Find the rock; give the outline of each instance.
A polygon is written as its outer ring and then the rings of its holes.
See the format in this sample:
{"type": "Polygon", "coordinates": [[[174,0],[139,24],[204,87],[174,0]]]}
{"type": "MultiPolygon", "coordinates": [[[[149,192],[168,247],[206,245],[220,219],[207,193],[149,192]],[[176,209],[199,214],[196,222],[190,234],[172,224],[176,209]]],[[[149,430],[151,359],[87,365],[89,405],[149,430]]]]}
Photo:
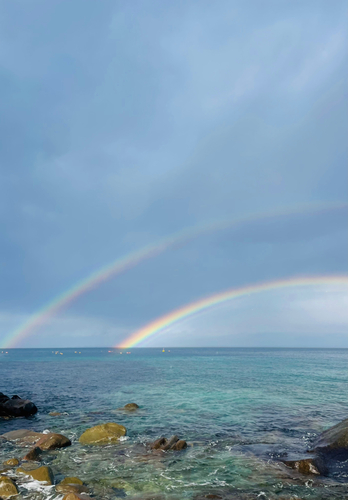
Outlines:
{"type": "Polygon", "coordinates": [[[13,480],[6,476],[0,476],[0,498],[7,498],[18,494],[18,490],[16,485],[13,480]]]}
{"type": "Polygon", "coordinates": [[[19,464],[19,460],[16,458],[12,458],[10,459],[9,459],[3,462],[3,465],[13,467],[18,465],[19,464]]]}
{"type": "Polygon", "coordinates": [[[165,445],[167,441],[165,437],[162,437],[156,440],[152,443],[150,445],[151,449],[160,449],[162,445],[165,445]]]}
{"type": "Polygon", "coordinates": [[[296,470],[302,474],[309,474],[324,475],[328,472],[323,462],[318,457],[309,458],[296,460],[284,460],[283,463],[289,467],[296,470]]]}
{"type": "Polygon", "coordinates": [[[167,439],[164,437],[162,437],[156,440],[152,443],[150,443],[150,448],[154,450],[155,450],[159,449],[164,451],[171,450],[179,451],[185,449],[187,446],[187,442],[184,440],[179,440],[178,436],[174,435],[175,436],[171,436],[171,438],[167,439]]]}
{"type": "Polygon", "coordinates": [[[17,444],[24,446],[30,444],[34,444],[42,450],[48,450],[65,447],[71,445],[71,441],[63,435],[55,433],[49,433],[45,434],[23,429],[15,431],[11,431],[2,435],[3,438],[10,441],[16,441],[17,444]]]}
{"type": "Polygon", "coordinates": [[[74,493],[78,495],[89,491],[87,487],[83,485],[83,483],[79,478],[75,477],[65,477],[56,487],[56,491],[59,493],[74,493]]]}
{"type": "Polygon", "coordinates": [[[42,451],[39,447],[35,447],[26,454],[23,458],[23,460],[32,461],[36,461],[40,460],[40,456],[42,451]]]}
{"type": "Polygon", "coordinates": [[[180,451],[186,448],[187,448],[187,442],[184,440],[179,440],[170,448],[171,450],[180,451]]]}
{"type": "Polygon", "coordinates": [[[59,484],[60,485],[70,484],[83,485],[83,481],[76,477],[67,477],[63,479],[59,484]]]}
{"type": "Polygon", "coordinates": [[[54,480],[54,478],[52,470],[47,466],[42,466],[35,469],[28,469],[24,467],[17,468],[16,472],[19,473],[23,473],[30,476],[34,479],[38,481],[45,482],[50,485],[52,485],[54,480]]]}
{"type": "Polygon", "coordinates": [[[26,417],[35,414],[38,410],[34,403],[27,399],[25,400],[21,399],[19,396],[15,395],[11,399],[7,396],[0,392],[0,417],[26,417]]]}
{"type": "Polygon", "coordinates": [[[123,426],[113,422],[111,423],[101,424],[86,430],[79,438],[79,442],[83,444],[105,444],[116,443],[120,437],[126,435],[126,428],[123,426]]]}
{"type": "Polygon", "coordinates": [[[58,412],[50,412],[49,415],[52,416],[59,416],[63,414],[59,412],[58,412]]]}
{"type": "Polygon", "coordinates": [[[140,408],[139,407],[136,403],[129,403],[125,405],[122,409],[128,411],[134,411],[140,408]]]}
{"type": "Polygon", "coordinates": [[[334,450],[346,452],[348,453],[348,418],[341,422],[321,433],[318,437],[313,443],[311,451],[321,452],[325,452],[334,450]]]}
{"type": "Polygon", "coordinates": [[[55,433],[50,433],[48,434],[43,434],[41,438],[36,442],[36,446],[45,451],[69,446],[71,445],[71,443],[70,439],[69,439],[63,435],[55,433]]]}

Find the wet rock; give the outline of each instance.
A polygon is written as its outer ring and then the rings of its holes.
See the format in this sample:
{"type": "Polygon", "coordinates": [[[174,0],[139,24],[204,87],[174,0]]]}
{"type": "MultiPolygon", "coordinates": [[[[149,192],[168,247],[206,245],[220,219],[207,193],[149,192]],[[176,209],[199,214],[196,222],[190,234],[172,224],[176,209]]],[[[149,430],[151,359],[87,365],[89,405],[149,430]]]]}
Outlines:
{"type": "Polygon", "coordinates": [[[118,423],[111,423],[101,424],[86,430],[79,438],[79,442],[83,444],[105,444],[116,443],[119,439],[121,437],[126,435],[126,428],[118,423]]]}
{"type": "Polygon", "coordinates": [[[9,397],[0,392],[0,417],[26,417],[35,414],[38,410],[34,403],[27,399],[21,399],[19,396],[15,395],[10,399],[9,397]]]}
{"type": "Polygon", "coordinates": [[[49,415],[52,416],[59,416],[63,414],[59,412],[58,412],[50,412],[49,415]]]}
{"type": "Polygon", "coordinates": [[[23,466],[24,467],[17,468],[16,472],[18,473],[22,473],[30,476],[34,479],[38,481],[45,482],[50,485],[52,485],[54,481],[54,478],[53,473],[50,467],[46,466],[42,466],[34,469],[30,469],[23,466]]]}
{"type": "Polygon", "coordinates": [[[321,433],[318,437],[313,443],[311,451],[321,452],[323,453],[335,450],[341,452],[346,452],[348,455],[348,418],[341,422],[321,433]]]}
{"type": "Polygon", "coordinates": [[[122,410],[131,411],[135,411],[140,408],[139,407],[136,403],[130,403],[126,404],[123,408],[121,408],[122,410]]]}
{"type": "Polygon", "coordinates": [[[33,444],[38,447],[42,450],[50,450],[58,448],[66,447],[71,445],[71,441],[63,435],[55,433],[49,433],[45,434],[23,429],[15,431],[11,431],[2,435],[3,438],[10,441],[14,441],[18,444],[23,446],[33,444]]]}
{"type": "Polygon", "coordinates": [[[172,450],[179,451],[185,449],[187,446],[187,442],[184,440],[180,440],[178,436],[174,435],[167,439],[164,437],[162,437],[156,440],[152,443],[150,443],[150,448],[154,450],[164,450],[162,451],[172,450]]]}
{"type": "Polygon", "coordinates": [[[187,442],[184,440],[179,440],[170,448],[171,450],[180,451],[186,448],[187,448],[187,442]]]}
{"type": "Polygon", "coordinates": [[[10,459],[9,459],[3,462],[3,465],[11,467],[17,466],[19,464],[19,460],[16,458],[12,458],[10,459]]]}
{"type": "Polygon", "coordinates": [[[284,460],[283,463],[289,467],[296,470],[302,474],[308,475],[311,474],[320,475],[324,475],[328,472],[322,460],[318,457],[314,457],[312,458],[308,458],[296,460],[284,460]]]}
{"type": "Polygon", "coordinates": [[[23,460],[30,461],[36,461],[40,460],[40,456],[42,452],[42,451],[39,447],[35,447],[27,453],[23,458],[23,460]]]}
{"type": "Polygon", "coordinates": [[[76,477],[66,477],[58,484],[61,485],[70,484],[83,485],[83,481],[76,477]]]}
{"type": "Polygon", "coordinates": [[[70,439],[69,439],[63,435],[55,433],[51,433],[47,434],[43,434],[41,438],[36,442],[36,446],[45,451],[60,448],[66,447],[71,445],[71,443],[70,439]]]}
{"type": "Polygon", "coordinates": [[[68,493],[74,493],[78,495],[84,493],[88,493],[89,489],[85,486],[80,484],[70,483],[59,483],[56,487],[56,491],[59,493],[67,494],[68,493]]]}
{"type": "Polygon", "coordinates": [[[13,480],[6,476],[0,476],[0,498],[7,498],[18,494],[18,490],[16,485],[13,480]]]}
{"type": "Polygon", "coordinates": [[[153,449],[160,449],[162,445],[165,445],[167,440],[166,439],[165,437],[160,437],[162,438],[159,438],[152,443],[150,444],[150,448],[153,449]]]}

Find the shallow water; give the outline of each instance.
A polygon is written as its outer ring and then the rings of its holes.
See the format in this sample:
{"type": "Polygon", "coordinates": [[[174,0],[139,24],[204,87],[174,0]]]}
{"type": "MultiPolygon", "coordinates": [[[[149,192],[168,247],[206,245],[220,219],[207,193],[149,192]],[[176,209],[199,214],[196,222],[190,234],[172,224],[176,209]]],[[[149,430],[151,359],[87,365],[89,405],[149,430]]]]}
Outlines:
{"type": "MultiPolygon", "coordinates": [[[[98,498],[152,498],[155,493],[166,499],[184,499],[214,493],[220,495],[230,492],[232,498],[286,499],[295,498],[322,499],[344,499],[346,494],[347,462],[339,462],[330,470],[330,477],[302,476],[284,466],[278,459],[295,457],[304,452],[319,432],[347,417],[347,365],[348,351],[341,349],[171,349],[164,352],[160,349],[133,349],[130,354],[100,349],[61,349],[58,354],[48,349],[15,349],[0,355],[0,391],[30,398],[39,408],[38,414],[28,419],[0,420],[0,433],[20,428],[26,428],[38,431],[49,430],[67,435],[74,442],[70,448],[45,454],[45,462],[51,465],[57,481],[68,475],[80,477],[98,498]],[[79,445],[78,438],[86,428],[111,420],[127,427],[127,438],[116,445],[100,447],[79,445]],[[190,443],[188,449],[181,452],[153,453],[145,445],[162,435],[168,436],[176,434],[190,443]],[[141,408],[137,412],[127,413],[116,409],[135,401],[141,408]],[[52,411],[61,412],[60,416],[49,416],[52,411]]],[[[23,498],[62,498],[51,488],[23,478],[20,488],[23,498]]],[[[15,456],[24,456],[23,450],[9,442],[0,447],[0,461],[15,456]]]]}

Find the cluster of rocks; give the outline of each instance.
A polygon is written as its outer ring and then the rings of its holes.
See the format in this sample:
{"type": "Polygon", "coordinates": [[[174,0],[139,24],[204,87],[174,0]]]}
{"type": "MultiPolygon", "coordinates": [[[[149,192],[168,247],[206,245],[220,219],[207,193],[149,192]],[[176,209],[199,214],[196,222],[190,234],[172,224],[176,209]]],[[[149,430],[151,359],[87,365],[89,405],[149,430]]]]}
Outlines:
{"type": "Polygon", "coordinates": [[[27,417],[35,414],[38,410],[34,403],[27,399],[24,400],[17,395],[13,395],[12,398],[9,397],[0,392],[0,417],[6,418],[17,417],[27,417]]]}
{"type": "MultiPolygon", "coordinates": [[[[53,471],[49,466],[38,463],[44,458],[45,452],[71,446],[71,441],[66,436],[56,433],[40,433],[25,429],[8,432],[0,436],[0,440],[8,441],[30,449],[21,459],[15,458],[10,458],[3,463],[3,469],[0,469],[0,498],[5,499],[18,494],[17,482],[21,474],[23,474],[48,485],[53,485],[55,481],[53,471]],[[11,477],[7,474],[11,471],[11,477]]],[[[79,442],[83,445],[99,445],[114,444],[118,442],[120,438],[126,435],[127,429],[123,426],[114,422],[109,422],[89,428],[79,437],[79,442]]],[[[63,500],[90,500],[89,489],[78,477],[67,477],[55,486],[57,492],[65,495],[63,500]]],[[[155,450],[159,449],[163,451],[172,450],[182,450],[187,447],[187,442],[173,435],[169,440],[163,437],[150,444],[151,449],[155,450]]],[[[134,403],[123,406],[122,410],[131,412],[136,410],[140,407],[134,403]]]]}
{"type": "Polygon", "coordinates": [[[156,440],[152,443],[150,443],[150,448],[154,450],[159,450],[166,451],[171,450],[176,451],[180,451],[186,448],[187,448],[187,443],[185,440],[179,439],[179,437],[175,435],[173,435],[168,439],[164,437],[162,437],[156,440]]]}

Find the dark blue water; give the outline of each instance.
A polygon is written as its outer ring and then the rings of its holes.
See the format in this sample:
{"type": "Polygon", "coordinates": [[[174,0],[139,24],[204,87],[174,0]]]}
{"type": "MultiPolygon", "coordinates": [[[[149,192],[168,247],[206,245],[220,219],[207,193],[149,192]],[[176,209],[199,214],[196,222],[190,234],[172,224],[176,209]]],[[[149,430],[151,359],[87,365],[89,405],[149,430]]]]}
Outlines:
{"type": "MultiPolygon", "coordinates": [[[[342,499],[347,478],[347,463],[341,462],[330,471],[330,477],[308,477],[299,475],[281,463],[280,458],[292,458],[304,452],[319,432],[348,417],[347,389],[348,373],[347,369],[348,351],[343,349],[177,349],[133,349],[130,354],[113,349],[81,349],[54,350],[46,349],[13,349],[0,355],[0,392],[31,398],[40,409],[37,415],[28,419],[0,420],[1,433],[18,428],[28,428],[38,431],[49,430],[67,435],[74,442],[70,448],[48,453],[45,460],[49,462],[58,480],[67,475],[81,477],[98,498],[145,498],[157,494],[176,499],[194,498],[201,494],[230,494],[232,498],[288,499],[293,498],[326,499],[342,499]],[[77,440],[85,429],[97,424],[112,421],[126,426],[128,439],[116,445],[104,447],[82,447],[77,440]],[[144,445],[160,436],[176,434],[190,443],[188,449],[179,453],[170,452],[159,455],[150,453],[144,445]],[[136,413],[128,414],[117,409],[131,402],[137,403],[141,407],[136,413]],[[48,415],[53,411],[63,414],[55,417],[48,415]]],[[[59,498],[52,488],[30,489],[35,487],[29,483],[20,488],[24,498],[59,498]]],[[[0,461],[24,452],[7,443],[0,450],[0,461]]]]}

